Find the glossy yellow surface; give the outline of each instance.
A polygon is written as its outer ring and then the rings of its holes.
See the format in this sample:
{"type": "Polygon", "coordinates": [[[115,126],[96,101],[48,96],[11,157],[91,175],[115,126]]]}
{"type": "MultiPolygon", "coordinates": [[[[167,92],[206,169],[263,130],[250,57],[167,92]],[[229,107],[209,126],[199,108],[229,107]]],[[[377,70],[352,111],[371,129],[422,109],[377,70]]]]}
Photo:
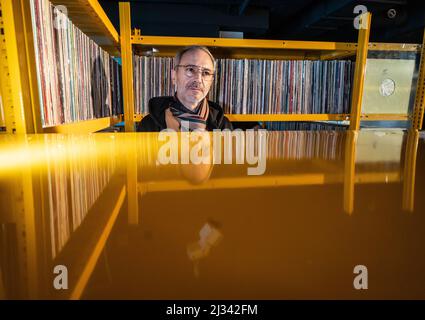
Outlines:
{"type": "MultiPolygon", "coordinates": [[[[266,163],[264,174],[248,175],[248,169],[257,166],[254,162],[247,163],[248,136],[240,148],[233,144],[231,164],[224,164],[224,147],[220,164],[182,164],[184,136],[178,139],[178,164],[164,164],[159,157],[166,141],[160,141],[155,133],[96,134],[86,135],[0,135],[0,299],[25,298],[92,299],[96,298],[177,299],[271,299],[318,298],[322,299],[425,298],[425,258],[423,254],[425,219],[424,180],[425,136],[417,131],[294,132],[268,132],[261,146],[259,134],[254,137],[255,153],[265,149],[266,163]],[[360,264],[368,268],[368,290],[356,290],[352,284],[357,275],[352,271],[360,264]],[[55,289],[54,285],[59,273],[53,273],[58,265],[67,267],[68,289],[55,289]],[[237,156],[244,161],[236,163],[237,156]]],[[[194,152],[197,143],[188,143],[189,151],[194,152]]]]}

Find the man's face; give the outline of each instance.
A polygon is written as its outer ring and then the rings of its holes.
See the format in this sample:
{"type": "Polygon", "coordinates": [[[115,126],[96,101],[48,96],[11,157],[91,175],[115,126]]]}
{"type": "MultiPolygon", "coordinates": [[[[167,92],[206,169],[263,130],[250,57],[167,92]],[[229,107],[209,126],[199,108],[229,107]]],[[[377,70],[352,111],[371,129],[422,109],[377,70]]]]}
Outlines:
{"type": "Polygon", "coordinates": [[[214,80],[204,76],[206,72],[213,72],[213,63],[209,55],[205,52],[201,50],[191,50],[193,51],[186,52],[181,59],[179,65],[182,66],[194,66],[194,68],[189,67],[189,69],[184,67],[179,67],[175,70],[173,70],[172,75],[173,81],[177,88],[176,89],[178,99],[188,108],[194,108],[205,98],[208,93],[213,81],[214,80]],[[188,75],[190,70],[196,72],[192,72],[192,75],[188,75]]]}

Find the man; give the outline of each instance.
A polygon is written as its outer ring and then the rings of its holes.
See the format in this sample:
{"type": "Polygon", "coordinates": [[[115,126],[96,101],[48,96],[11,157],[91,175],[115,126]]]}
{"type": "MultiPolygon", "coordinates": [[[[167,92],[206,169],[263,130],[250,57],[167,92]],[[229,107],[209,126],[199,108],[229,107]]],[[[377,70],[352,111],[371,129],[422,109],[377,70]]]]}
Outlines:
{"type": "Polygon", "coordinates": [[[175,94],[171,97],[155,97],[149,100],[149,114],[142,119],[137,128],[137,131],[160,131],[167,128],[177,131],[191,131],[197,129],[204,129],[208,131],[215,129],[232,129],[231,123],[224,115],[222,108],[217,104],[211,101],[208,101],[206,97],[214,80],[215,64],[215,59],[206,47],[198,46],[190,46],[177,53],[174,62],[174,68],[172,71],[172,80],[175,87],[175,94]]]}

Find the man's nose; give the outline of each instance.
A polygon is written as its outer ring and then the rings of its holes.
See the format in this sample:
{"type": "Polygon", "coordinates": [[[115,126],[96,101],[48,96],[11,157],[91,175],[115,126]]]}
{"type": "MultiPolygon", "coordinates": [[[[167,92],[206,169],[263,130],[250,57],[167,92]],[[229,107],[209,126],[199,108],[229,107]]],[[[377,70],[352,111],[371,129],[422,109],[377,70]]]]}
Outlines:
{"type": "Polygon", "coordinates": [[[195,74],[195,79],[199,81],[200,82],[202,82],[202,71],[197,71],[195,74]]]}

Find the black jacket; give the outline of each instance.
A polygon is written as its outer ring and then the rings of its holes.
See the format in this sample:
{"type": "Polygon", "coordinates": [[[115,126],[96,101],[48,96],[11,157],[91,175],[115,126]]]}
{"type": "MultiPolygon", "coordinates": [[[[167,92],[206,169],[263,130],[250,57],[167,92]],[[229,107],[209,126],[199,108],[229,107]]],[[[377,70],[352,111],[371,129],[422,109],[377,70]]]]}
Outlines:
{"type": "MultiPolygon", "coordinates": [[[[154,97],[149,100],[149,114],[143,118],[141,122],[137,126],[137,131],[142,132],[158,132],[162,130],[167,128],[165,117],[165,111],[173,100],[173,96],[166,96],[162,97],[154,97]]],[[[230,121],[225,117],[222,108],[217,104],[211,101],[208,101],[209,107],[209,115],[207,121],[207,131],[211,131],[214,129],[228,129],[233,130],[232,125],[230,121]]]]}

